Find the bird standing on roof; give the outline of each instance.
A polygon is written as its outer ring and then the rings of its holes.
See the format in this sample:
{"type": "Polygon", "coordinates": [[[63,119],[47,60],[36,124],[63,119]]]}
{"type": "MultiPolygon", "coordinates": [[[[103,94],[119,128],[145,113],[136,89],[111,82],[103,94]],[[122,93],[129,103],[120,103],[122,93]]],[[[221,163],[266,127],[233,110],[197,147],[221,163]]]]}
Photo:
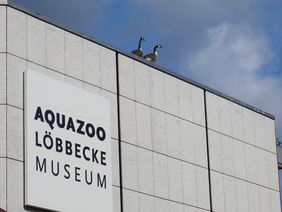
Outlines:
{"type": "Polygon", "coordinates": [[[139,57],[142,57],[143,56],[143,52],[141,46],[141,42],[146,40],[144,38],[144,37],[141,36],[139,40],[138,47],[137,49],[131,52],[133,54],[139,57]]]}
{"type": "Polygon", "coordinates": [[[157,57],[158,59],[157,48],[164,48],[159,44],[158,44],[154,47],[153,52],[153,53],[148,54],[143,57],[145,60],[150,61],[154,61],[152,62],[156,61],[157,57]]]}

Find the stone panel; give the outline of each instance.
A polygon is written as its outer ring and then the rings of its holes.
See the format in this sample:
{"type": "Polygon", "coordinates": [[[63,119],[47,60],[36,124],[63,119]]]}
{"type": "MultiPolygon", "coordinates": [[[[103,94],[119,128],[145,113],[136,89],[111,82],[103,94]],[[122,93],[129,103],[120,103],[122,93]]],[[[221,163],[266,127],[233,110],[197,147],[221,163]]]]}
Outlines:
{"type": "Polygon", "coordinates": [[[6,52],[6,23],[7,25],[6,18],[6,7],[0,6],[0,52],[6,52]]]}
{"type": "Polygon", "coordinates": [[[159,198],[155,198],[155,212],[170,212],[169,207],[169,201],[159,198]]]}
{"type": "Polygon", "coordinates": [[[14,9],[8,6],[7,11],[7,50],[8,52],[23,58],[26,58],[27,54],[27,15],[24,13],[14,9]]]}
{"type": "Polygon", "coordinates": [[[5,104],[6,102],[6,54],[2,53],[0,53],[0,104],[5,104]]]}
{"type": "Polygon", "coordinates": [[[121,211],[120,204],[120,188],[118,187],[113,186],[112,190],[113,188],[113,212],[119,212],[121,211]]]}
{"type": "Polygon", "coordinates": [[[241,179],[246,179],[246,167],[245,150],[245,144],[239,141],[235,140],[233,140],[233,144],[234,158],[234,166],[235,176],[241,179]]]}
{"type": "Polygon", "coordinates": [[[153,157],[152,152],[141,148],[138,148],[138,175],[139,187],[139,191],[148,194],[153,195],[154,193],[154,184],[153,165],[153,157]]]}
{"type": "Polygon", "coordinates": [[[168,158],[168,165],[169,191],[169,195],[170,199],[179,202],[183,202],[183,183],[182,181],[183,177],[182,162],[179,160],[168,158]]]}
{"type": "Polygon", "coordinates": [[[257,146],[264,149],[266,148],[265,139],[265,132],[264,121],[264,117],[262,115],[255,113],[254,116],[255,135],[255,140],[256,146],[257,146]]]}
{"type": "Polygon", "coordinates": [[[227,176],[224,175],[223,178],[224,186],[225,204],[225,210],[229,212],[237,212],[237,201],[236,190],[236,186],[235,179],[231,177],[227,176]]]}
{"type": "Polygon", "coordinates": [[[134,192],[129,190],[123,189],[123,199],[124,203],[123,204],[123,208],[124,212],[139,212],[139,196],[137,192],[134,192]]]}
{"type": "Polygon", "coordinates": [[[61,29],[57,27],[47,24],[46,25],[46,32],[47,52],[47,67],[51,69],[53,69],[62,73],[65,73],[65,44],[64,31],[61,29]]]}
{"type": "Polygon", "coordinates": [[[227,174],[234,176],[234,154],[233,139],[229,137],[221,135],[222,154],[222,161],[223,171],[226,175],[227,174]]]}
{"type": "Polygon", "coordinates": [[[180,132],[179,123],[179,119],[175,117],[168,114],[166,114],[166,128],[167,146],[168,155],[173,157],[181,159],[181,147],[180,132]]]}
{"type": "MultiPolygon", "coordinates": [[[[200,212],[200,209],[195,208],[197,207],[192,207],[184,205],[184,212],[200,212]]],[[[204,212],[206,210],[201,210],[201,212],[204,212]]]]}
{"type": "Polygon", "coordinates": [[[46,66],[47,57],[46,40],[46,23],[30,16],[27,16],[27,58],[28,60],[41,65],[46,66]]]}
{"type": "Polygon", "coordinates": [[[194,143],[194,127],[198,127],[193,124],[187,121],[183,120],[179,120],[180,124],[180,128],[181,152],[181,156],[182,160],[187,161],[185,162],[195,163],[195,153],[194,148],[195,150],[194,143]]]}
{"type": "Polygon", "coordinates": [[[152,68],[149,68],[150,80],[150,89],[151,105],[152,107],[157,108],[164,111],[165,103],[164,96],[164,78],[163,73],[152,68]]]}
{"type": "Polygon", "coordinates": [[[179,111],[180,117],[190,121],[192,121],[193,117],[192,102],[192,86],[184,81],[178,80],[178,84],[179,102],[179,111]]]}
{"type": "Polygon", "coordinates": [[[232,133],[233,137],[242,141],[244,139],[243,130],[243,122],[242,111],[242,107],[239,105],[235,103],[232,103],[231,105],[231,109],[232,127],[232,133]]]}
{"type": "Polygon", "coordinates": [[[86,82],[96,86],[100,86],[101,82],[100,83],[101,79],[100,61],[101,60],[100,55],[100,47],[99,45],[87,40],[83,39],[83,80],[86,82]]]}
{"type": "Polygon", "coordinates": [[[230,105],[231,105],[230,101],[227,100],[220,97],[219,98],[220,117],[220,128],[222,133],[227,135],[232,136],[232,125],[231,114],[231,110],[230,105]]]}
{"type": "Polygon", "coordinates": [[[6,179],[7,181],[6,174],[6,170],[7,172],[6,165],[6,159],[4,158],[0,158],[0,171],[1,169],[0,176],[0,208],[1,208],[5,210],[6,210],[6,199],[7,201],[6,194],[6,189],[7,191],[6,184],[6,179]]]}
{"type": "Polygon", "coordinates": [[[151,109],[148,107],[142,104],[136,103],[136,118],[137,142],[138,146],[140,146],[148,149],[152,149],[152,142],[151,123],[151,109]]]}
{"type": "Polygon", "coordinates": [[[117,140],[111,139],[111,144],[112,164],[112,181],[113,185],[119,186],[120,184],[120,177],[119,162],[120,164],[119,157],[119,145],[117,140]]]}
{"type": "Polygon", "coordinates": [[[275,153],[276,153],[276,145],[275,128],[275,121],[269,118],[265,117],[264,118],[265,135],[265,146],[267,150],[272,152],[275,153]]]}
{"type": "Polygon", "coordinates": [[[23,110],[9,106],[7,106],[7,156],[10,158],[16,159],[22,161],[23,161],[23,151],[24,147],[23,136],[23,110]]]}
{"type": "Polygon", "coordinates": [[[246,156],[246,162],[247,180],[249,181],[257,183],[258,181],[257,170],[257,166],[258,164],[256,160],[257,159],[257,155],[256,148],[252,146],[248,145],[245,146],[246,156]]]}
{"type": "Polygon", "coordinates": [[[23,74],[26,69],[26,61],[14,56],[8,54],[7,59],[7,103],[11,105],[16,106],[20,108],[23,108],[23,74]]]}
{"type": "MultiPolygon", "coordinates": [[[[257,161],[256,161],[258,166],[257,171],[258,177],[257,175],[258,180],[258,184],[261,185],[268,187],[268,177],[270,173],[268,173],[268,165],[271,165],[269,164],[268,163],[268,155],[270,154],[272,154],[260,149],[255,150],[257,151],[256,158],[257,156],[257,161]]],[[[278,171],[278,166],[277,169],[278,171]]]]}
{"type": "Polygon", "coordinates": [[[196,170],[195,165],[191,165],[193,164],[183,162],[182,164],[183,172],[183,189],[184,203],[190,205],[197,206],[197,194],[196,175],[196,170]]]}
{"type": "Polygon", "coordinates": [[[272,212],[276,212],[281,210],[280,195],[280,193],[276,191],[269,190],[270,200],[270,209],[271,207],[270,211],[272,212]]]}
{"type": "Polygon", "coordinates": [[[218,96],[209,92],[206,92],[206,98],[207,110],[207,114],[208,128],[220,132],[220,116],[219,103],[218,96]]]}
{"type": "Polygon", "coordinates": [[[211,171],[211,182],[212,200],[213,210],[217,212],[224,212],[225,210],[225,201],[224,188],[223,179],[223,175],[219,173],[211,171]]]}
{"type": "Polygon", "coordinates": [[[194,143],[195,159],[195,163],[201,166],[206,167],[207,167],[207,150],[206,141],[205,128],[202,127],[197,125],[193,125],[194,137],[194,143]]]}
{"type": "Polygon", "coordinates": [[[156,211],[154,209],[154,197],[152,196],[145,195],[140,193],[139,196],[140,206],[140,210],[138,211],[143,212],[152,212],[156,211]]]}
{"type": "Polygon", "coordinates": [[[18,161],[10,160],[8,158],[7,169],[7,211],[15,212],[18,211],[26,211],[23,207],[24,200],[23,199],[24,195],[23,174],[23,163],[18,161]]]}
{"type": "Polygon", "coordinates": [[[65,73],[70,76],[81,80],[83,79],[83,65],[82,60],[83,62],[82,45],[82,38],[75,35],[71,33],[65,32],[65,73]]]}
{"type": "Polygon", "coordinates": [[[197,206],[201,208],[204,208],[209,210],[210,206],[209,189],[208,174],[208,170],[204,168],[198,167],[196,165],[196,177],[197,195],[197,206]]]}
{"type": "Polygon", "coordinates": [[[154,174],[154,188],[155,194],[156,196],[168,199],[169,197],[168,176],[168,172],[167,157],[157,153],[153,153],[154,174]]]}
{"type": "Polygon", "coordinates": [[[126,98],[120,97],[120,117],[121,121],[120,126],[121,124],[121,140],[134,144],[137,144],[136,139],[136,115],[135,102],[126,98]]]}
{"type": "Polygon", "coordinates": [[[167,154],[166,127],[165,117],[165,113],[159,111],[154,109],[151,109],[151,113],[152,139],[153,150],[162,153],[167,154]]]}
{"type": "Polygon", "coordinates": [[[135,93],[136,101],[138,101],[147,105],[150,105],[150,79],[149,70],[148,66],[143,64],[139,62],[135,62],[135,93]]]}
{"type": "Polygon", "coordinates": [[[122,176],[123,184],[124,188],[130,188],[128,189],[138,190],[138,158],[137,147],[135,146],[124,143],[123,142],[121,147],[122,157],[122,176]]]}
{"type": "Polygon", "coordinates": [[[270,202],[269,189],[267,189],[263,187],[258,187],[259,191],[259,197],[260,207],[260,211],[271,211],[270,208],[271,210],[270,206],[270,202]]]}
{"type": "MultiPolygon", "coordinates": [[[[101,96],[105,97],[106,98],[110,101],[111,105],[111,130],[112,128],[111,135],[112,137],[118,139],[118,120],[117,103],[117,95],[113,93],[101,89],[101,96]]],[[[93,89],[97,90],[97,87],[93,88],[92,89],[93,91],[93,89]]],[[[91,86],[93,87],[95,86],[91,86]]]]}
{"type": "Polygon", "coordinates": [[[271,188],[275,190],[279,190],[279,182],[278,173],[277,156],[274,154],[268,153],[267,155],[266,153],[267,163],[266,167],[267,167],[266,171],[268,174],[268,184],[269,188],[271,188]]]}
{"type": "Polygon", "coordinates": [[[197,87],[193,86],[192,87],[192,102],[193,118],[193,122],[198,124],[202,126],[205,126],[205,117],[204,100],[204,94],[203,90],[197,87]]]}
{"type": "Polygon", "coordinates": [[[6,105],[0,105],[0,157],[6,157],[6,127],[6,105]]]}
{"type": "Polygon", "coordinates": [[[176,116],[179,116],[179,112],[178,93],[178,84],[177,79],[166,74],[164,74],[164,79],[165,97],[165,111],[176,116]]]}
{"type": "Polygon", "coordinates": [[[243,117],[243,121],[244,137],[244,141],[250,144],[255,145],[255,136],[254,119],[254,112],[246,108],[242,108],[243,117]]]}
{"type": "Polygon", "coordinates": [[[116,81],[116,62],[115,52],[101,46],[100,49],[100,65],[101,87],[114,93],[116,93],[117,86],[116,81]]]}
{"type": "Polygon", "coordinates": [[[182,204],[175,202],[169,202],[169,204],[170,212],[183,212],[184,210],[183,204],[182,204]]]}
{"type": "Polygon", "coordinates": [[[249,183],[247,184],[248,196],[249,210],[250,212],[255,211],[260,211],[259,194],[259,190],[257,185],[251,184],[249,183]]]}
{"type": "Polygon", "coordinates": [[[119,54],[119,83],[120,95],[133,99],[135,99],[135,83],[134,64],[134,60],[133,60],[130,58],[119,54]]]}
{"type": "Polygon", "coordinates": [[[210,168],[217,171],[222,172],[222,153],[221,136],[220,134],[211,130],[208,131],[209,135],[209,150],[210,168]]]}
{"type": "Polygon", "coordinates": [[[242,211],[248,211],[249,205],[248,198],[248,194],[247,185],[248,183],[242,180],[237,180],[239,179],[235,180],[236,184],[236,188],[237,202],[237,210],[238,212],[242,211]]]}

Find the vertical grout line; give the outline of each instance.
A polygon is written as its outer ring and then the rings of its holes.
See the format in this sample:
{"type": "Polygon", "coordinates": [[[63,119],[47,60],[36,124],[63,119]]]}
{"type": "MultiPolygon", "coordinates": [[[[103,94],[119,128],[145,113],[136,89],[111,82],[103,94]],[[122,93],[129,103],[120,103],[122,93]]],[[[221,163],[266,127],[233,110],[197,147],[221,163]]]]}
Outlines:
{"type": "Polygon", "coordinates": [[[8,49],[8,10],[6,5],[6,7],[6,39],[6,56],[5,54],[6,60],[6,90],[5,94],[6,100],[6,104],[5,108],[6,112],[5,116],[6,120],[5,119],[6,123],[5,129],[6,131],[6,163],[6,181],[6,212],[8,209],[8,166],[7,155],[8,157],[7,150],[7,118],[8,118],[7,114],[8,110],[7,112],[8,97],[7,99],[8,93],[8,84],[7,86],[8,81],[7,78],[8,80],[7,74],[8,76],[7,66],[8,62],[7,59],[8,53],[7,55],[8,49]]]}
{"type": "MultiPolygon", "coordinates": [[[[138,191],[140,187],[140,183],[139,168],[139,150],[138,145],[137,128],[137,106],[138,102],[136,100],[136,85],[135,76],[136,67],[136,63],[133,59],[132,64],[133,62],[133,72],[134,80],[133,78],[134,88],[134,95],[133,99],[136,101],[133,101],[134,103],[134,107],[135,111],[134,109],[135,119],[135,135],[137,147],[136,150],[137,148],[137,181],[138,191]]],[[[140,199],[140,193],[138,193],[138,205],[139,211],[141,210],[140,199]]]]}
{"type": "Polygon", "coordinates": [[[120,96],[119,89],[119,63],[118,52],[114,52],[116,53],[116,76],[117,94],[117,103],[118,127],[118,135],[119,153],[119,168],[120,186],[120,206],[121,212],[123,212],[123,197],[122,174],[122,164],[121,139],[121,134],[120,117],[120,101],[119,94],[120,96]]]}
{"type": "Polygon", "coordinates": [[[84,71],[84,46],[83,37],[82,39],[82,82],[83,80],[82,86],[84,90],[85,88],[85,82],[84,84],[85,79],[84,74],[85,76],[84,71]]]}
{"type": "MultiPolygon", "coordinates": [[[[168,147],[167,130],[167,115],[168,115],[167,111],[166,94],[166,88],[165,79],[165,75],[166,74],[162,73],[163,85],[163,89],[164,93],[163,94],[163,98],[164,102],[163,103],[164,105],[163,110],[165,110],[161,113],[164,113],[164,117],[165,123],[164,121],[165,129],[165,141],[166,149],[166,153],[169,157],[168,147]]],[[[169,166],[169,162],[168,160],[172,158],[170,158],[166,156],[166,168],[168,183],[168,198],[169,200],[171,195],[170,191],[170,187],[169,166]]]]}
{"type": "Polygon", "coordinates": [[[204,90],[204,101],[205,117],[205,122],[206,138],[207,154],[208,171],[209,188],[210,205],[210,211],[213,211],[212,204],[212,193],[211,188],[212,190],[211,185],[211,172],[210,165],[209,148],[209,143],[208,128],[208,124],[207,109],[206,92],[206,90],[204,90]]]}
{"type": "MultiPolygon", "coordinates": [[[[101,64],[101,58],[102,60],[101,53],[101,46],[98,46],[98,57],[97,55],[98,59],[98,63],[99,77],[99,86],[97,86],[101,88],[102,86],[102,81],[101,77],[102,79],[101,64]]],[[[116,68],[117,66],[117,55],[116,57],[116,68]]],[[[100,90],[100,95],[102,92],[100,88],[100,90]]],[[[117,75],[117,68],[116,70],[116,75],[117,75]]],[[[117,80],[117,76],[116,76],[116,80],[117,80]]]]}
{"type": "Polygon", "coordinates": [[[23,124],[22,122],[23,126],[23,206],[25,206],[26,193],[25,192],[26,188],[25,179],[25,168],[26,164],[25,157],[25,112],[26,114],[25,108],[26,110],[25,105],[25,90],[27,85],[25,83],[26,72],[24,72],[23,75],[23,115],[22,113],[23,117],[23,124]]]}
{"type": "MultiPolygon", "coordinates": [[[[47,23],[44,23],[44,28],[45,42],[45,64],[46,70],[48,66],[47,59],[47,23]]],[[[28,62],[27,64],[27,69],[28,67],[28,62]]]]}
{"type": "Polygon", "coordinates": [[[155,168],[154,164],[155,160],[155,154],[153,150],[153,135],[152,120],[152,116],[151,99],[151,76],[150,71],[151,71],[149,67],[145,67],[147,68],[147,72],[149,87],[149,101],[148,106],[149,104],[150,121],[151,138],[151,147],[152,161],[153,177],[153,186],[154,202],[154,210],[156,210],[156,200],[155,183],[155,168]]]}
{"type": "Polygon", "coordinates": [[[64,37],[64,68],[63,73],[65,79],[66,77],[66,33],[67,32],[63,31],[64,37]]]}
{"type": "Polygon", "coordinates": [[[28,42],[29,44],[28,39],[28,17],[25,13],[25,35],[26,41],[25,39],[26,44],[25,42],[25,49],[26,47],[25,52],[25,58],[24,58],[26,61],[29,60],[28,49],[28,42]]]}
{"type": "MultiPolygon", "coordinates": [[[[233,171],[235,177],[236,175],[235,158],[236,151],[235,149],[235,145],[236,145],[234,140],[235,137],[233,129],[234,118],[232,114],[232,109],[233,111],[234,105],[232,108],[232,104],[229,104],[230,109],[231,123],[231,129],[232,139],[231,137],[232,145],[232,149],[234,150],[232,154],[233,158],[232,156],[233,164],[232,163],[233,167],[233,171]]],[[[237,183],[238,179],[234,178],[234,183],[235,193],[236,197],[235,195],[236,205],[236,210],[238,210],[238,204],[239,206],[238,198],[237,183]]]]}

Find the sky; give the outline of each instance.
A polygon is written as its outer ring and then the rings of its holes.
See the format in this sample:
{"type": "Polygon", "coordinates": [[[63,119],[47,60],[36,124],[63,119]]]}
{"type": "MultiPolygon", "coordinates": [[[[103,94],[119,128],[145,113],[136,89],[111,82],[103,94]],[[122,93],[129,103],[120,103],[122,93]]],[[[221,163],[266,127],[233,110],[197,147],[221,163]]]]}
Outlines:
{"type": "Polygon", "coordinates": [[[164,48],[158,51],[159,58],[157,64],[179,74],[199,82],[272,114],[276,116],[276,124],[277,136],[282,142],[282,0],[276,0],[157,0],[105,0],[101,1],[89,0],[51,0],[45,1],[41,0],[12,0],[54,21],[128,52],[136,48],[140,35],[144,36],[146,40],[143,44],[143,51],[147,53],[151,52],[154,45],[160,43],[164,48]]]}

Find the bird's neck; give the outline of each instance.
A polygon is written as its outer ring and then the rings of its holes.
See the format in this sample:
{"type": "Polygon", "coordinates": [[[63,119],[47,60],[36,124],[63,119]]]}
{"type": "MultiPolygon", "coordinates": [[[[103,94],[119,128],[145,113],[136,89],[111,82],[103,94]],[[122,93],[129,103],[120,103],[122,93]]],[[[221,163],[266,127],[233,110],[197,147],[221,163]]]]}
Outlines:
{"type": "Polygon", "coordinates": [[[138,46],[138,49],[141,49],[141,46],[142,38],[140,38],[138,46]]]}
{"type": "Polygon", "coordinates": [[[156,54],[157,56],[157,48],[159,47],[155,46],[153,51],[155,55],[156,54]]]}

